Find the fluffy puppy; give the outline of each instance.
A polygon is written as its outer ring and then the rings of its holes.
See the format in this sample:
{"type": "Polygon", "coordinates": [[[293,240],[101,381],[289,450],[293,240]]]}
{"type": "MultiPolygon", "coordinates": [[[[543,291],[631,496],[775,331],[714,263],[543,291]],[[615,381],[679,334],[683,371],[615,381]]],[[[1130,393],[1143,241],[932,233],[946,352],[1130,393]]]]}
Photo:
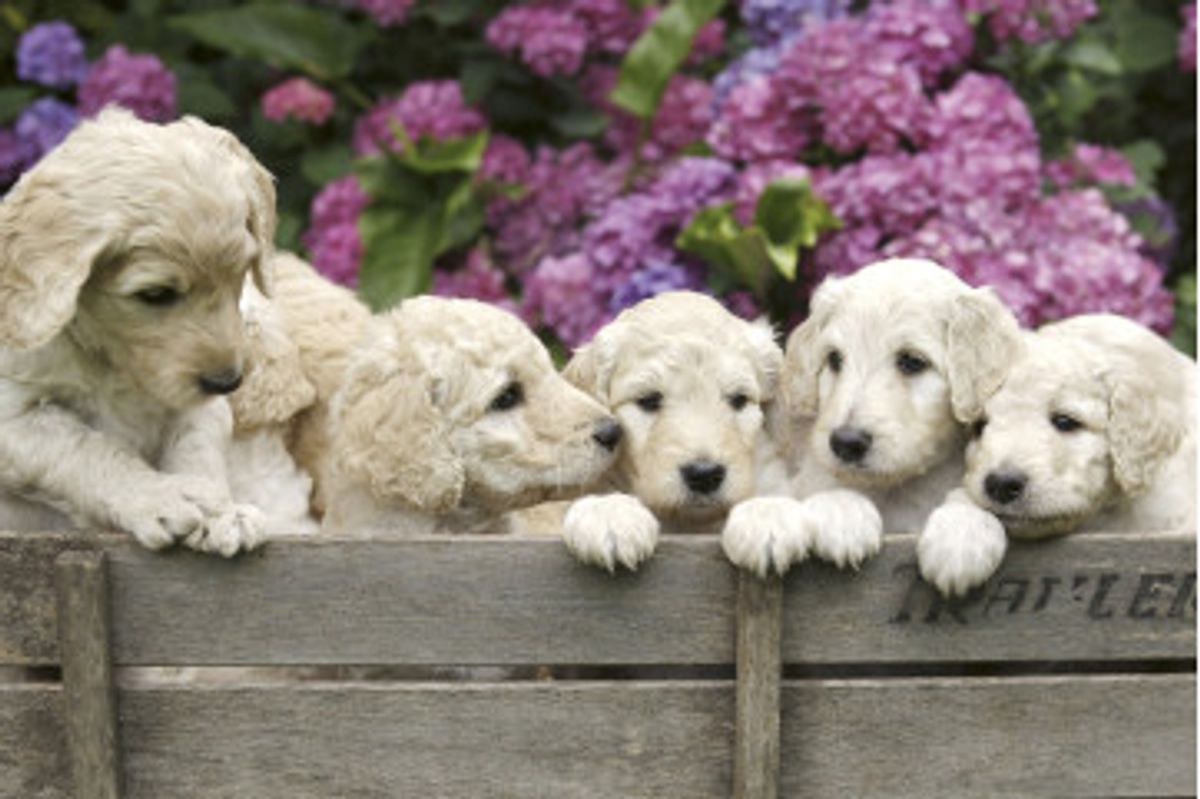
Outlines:
{"type": "MultiPolygon", "coordinates": [[[[563,374],[613,411],[626,432],[626,441],[610,479],[618,493],[585,497],[571,505],[562,521],[566,545],[580,559],[611,570],[619,563],[632,569],[653,553],[661,525],[691,531],[722,524],[733,506],[763,493],[786,493],[786,474],[774,444],[768,438],[764,422],[775,395],[782,354],[768,326],[746,323],[703,294],[669,291],[624,311],[572,357],[563,374]]],[[[744,525],[763,529],[788,522],[785,510],[767,501],[741,521],[744,525]]]]}
{"type": "Polygon", "coordinates": [[[140,121],[125,111],[109,110],[82,124],[19,181],[0,205],[0,523],[6,529],[52,529],[73,526],[113,527],[132,533],[141,544],[156,549],[180,540],[194,548],[229,555],[258,544],[262,519],[254,508],[234,504],[226,483],[224,458],[233,420],[224,396],[238,387],[242,377],[244,334],[238,304],[247,273],[266,290],[275,222],[272,178],[231,134],[190,117],[162,127],[140,121]]]}
{"type": "Polygon", "coordinates": [[[792,486],[812,526],[812,543],[815,553],[840,565],[856,564],[880,548],[882,529],[919,531],[932,511],[961,480],[966,432],[964,421],[974,417],[982,397],[1000,381],[1004,367],[1019,343],[1019,325],[990,289],[973,289],[936,263],[918,259],[890,259],[867,266],[847,278],[828,278],[813,295],[810,317],[793,332],[787,344],[784,386],[790,419],[789,450],[795,471],[792,486]]]}
{"type": "Polygon", "coordinates": [[[1004,531],[1017,538],[1036,538],[1075,531],[1195,529],[1195,363],[1134,321],[1103,314],[1071,318],[1027,335],[1021,355],[1013,362],[1001,387],[987,399],[973,426],[974,439],[966,449],[967,469],[956,507],[931,519],[918,548],[921,572],[945,593],[962,593],[985,581],[997,569],[1005,549],[1004,531]]]}
{"type": "Polygon", "coordinates": [[[514,315],[472,300],[421,297],[405,301],[399,308],[373,320],[367,337],[354,354],[331,407],[328,500],[323,529],[336,533],[429,532],[445,526],[459,531],[490,522],[503,512],[551,498],[593,482],[613,463],[622,429],[603,407],[569,384],[556,370],[544,346],[514,315]]]}

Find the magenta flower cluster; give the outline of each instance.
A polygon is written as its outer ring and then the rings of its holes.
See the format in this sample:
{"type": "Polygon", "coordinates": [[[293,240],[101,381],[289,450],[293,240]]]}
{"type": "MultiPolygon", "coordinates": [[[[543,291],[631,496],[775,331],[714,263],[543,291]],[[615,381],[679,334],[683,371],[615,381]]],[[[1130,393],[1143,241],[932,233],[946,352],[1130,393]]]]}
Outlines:
{"type": "Polygon", "coordinates": [[[149,54],[133,54],[121,45],[112,45],[90,69],[79,88],[79,110],[82,115],[91,116],[110,103],[120,105],[132,111],[142,119],[160,122],[168,121],[176,116],[176,90],[175,77],[156,56],[149,54]]]}
{"type": "Polygon", "coordinates": [[[263,94],[260,102],[263,114],[268,119],[275,121],[282,121],[289,118],[320,125],[329,119],[335,107],[335,100],[332,94],[306,78],[295,77],[278,84],[263,94]]]}
{"type": "Polygon", "coordinates": [[[1178,60],[1181,71],[1194,73],[1196,69],[1196,54],[1197,38],[1196,15],[1196,3],[1192,2],[1183,6],[1181,12],[1184,19],[1184,27],[1180,33],[1178,45],[1178,60]]]}
{"type": "Polygon", "coordinates": [[[452,80],[431,80],[411,84],[398,96],[381,101],[356,122],[353,138],[354,153],[360,156],[373,155],[385,150],[400,152],[404,149],[403,137],[398,136],[398,129],[413,143],[424,137],[437,140],[461,137],[484,130],[487,122],[481,113],[465,104],[459,84],[452,80]]]}

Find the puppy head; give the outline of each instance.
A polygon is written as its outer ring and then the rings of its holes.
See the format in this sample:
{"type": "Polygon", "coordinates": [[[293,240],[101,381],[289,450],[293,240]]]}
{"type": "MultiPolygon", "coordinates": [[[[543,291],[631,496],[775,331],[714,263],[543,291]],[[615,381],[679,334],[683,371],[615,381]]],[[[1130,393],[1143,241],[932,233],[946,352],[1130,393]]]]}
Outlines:
{"type": "Polygon", "coordinates": [[[714,518],[753,493],[757,468],[767,446],[763,419],[774,399],[782,355],[769,327],[739,320],[710,297],[690,292],[671,292],[649,299],[622,313],[576,354],[565,370],[567,377],[613,410],[627,434],[617,470],[630,489],[657,515],[699,521],[714,518]]]}
{"type": "Polygon", "coordinates": [[[986,401],[967,450],[966,488],[975,501],[995,514],[1016,534],[1039,535],[1067,532],[1122,498],[1133,498],[1147,491],[1161,467],[1176,451],[1186,431],[1186,381],[1193,379],[1193,369],[1163,341],[1130,321],[1098,314],[1052,325],[1035,334],[1027,334],[1027,344],[998,391],[986,401]]]}
{"type": "Polygon", "coordinates": [[[250,271],[265,290],[274,229],[274,192],[270,177],[231,134],[191,118],[163,126],[139,121],[126,111],[111,109],[82,124],[20,180],[0,205],[0,347],[32,350],[64,332],[108,369],[121,372],[144,392],[175,410],[237,387],[242,367],[242,334],[237,305],[244,277],[250,271]]]}
{"type": "Polygon", "coordinates": [[[1002,379],[1003,367],[1020,341],[1016,320],[988,289],[971,289],[950,272],[927,260],[893,259],[868,266],[848,278],[828,278],[813,296],[810,317],[789,336],[783,384],[786,404],[794,421],[811,420],[807,451],[846,484],[883,487],[897,485],[920,475],[951,455],[962,444],[962,424],[1002,379]]]}
{"type": "Polygon", "coordinates": [[[492,306],[469,300],[423,297],[406,301],[396,310],[375,320],[370,340],[356,356],[333,403],[333,437],[338,467],[380,499],[429,513],[444,513],[462,505],[499,513],[593,483],[612,464],[622,431],[602,406],[572,386],[556,371],[544,346],[517,318],[492,306]]]}

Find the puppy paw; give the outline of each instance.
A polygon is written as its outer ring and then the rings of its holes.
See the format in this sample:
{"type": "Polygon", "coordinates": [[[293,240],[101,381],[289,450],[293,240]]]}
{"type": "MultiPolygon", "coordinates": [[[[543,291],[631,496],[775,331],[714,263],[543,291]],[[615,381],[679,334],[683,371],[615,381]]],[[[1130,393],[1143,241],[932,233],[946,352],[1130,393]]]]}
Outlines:
{"type": "Polygon", "coordinates": [[[143,546],[152,550],[164,549],[202,529],[205,522],[205,515],[202,509],[177,491],[151,489],[142,494],[131,497],[117,503],[113,515],[113,522],[115,526],[130,533],[143,546]]]}
{"type": "Polygon", "coordinates": [[[1006,550],[1007,540],[1003,526],[994,516],[979,508],[966,504],[954,503],[940,506],[929,517],[917,543],[917,556],[919,569],[924,579],[932,584],[943,594],[949,596],[964,595],[973,588],[984,583],[998,569],[1006,550]]]}
{"type": "Polygon", "coordinates": [[[780,575],[784,575],[792,564],[801,562],[807,557],[812,541],[812,530],[801,503],[789,497],[760,497],[743,501],[734,506],[729,515],[722,534],[722,547],[731,562],[764,578],[772,571],[780,575]]]}
{"type": "Polygon", "coordinates": [[[585,497],[572,503],[563,520],[563,537],[568,548],[579,561],[596,565],[612,572],[619,563],[632,570],[654,553],[660,527],[656,518],[637,498],[623,494],[611,495],[585,497]]]}
{"type": "Polygon", "coordinates": [[[813,495],[800,503],[812,526],[812,549],[817,556],[840,567],[850,566],[856,569],[865,560],[879,551],[882,545],[883,527],[881,516],[873,503],[863,495],[847,490],[833,490],[813,495]]]}
{"type": "Polygon", "coordinates": [[[185,545],[198,551],[231,557],[243,551],[249,551],[261,545],[266,539],[267,520],[263,513],[251,505],[231,505],[209,516],[204,524],[184,539],[185,545]]]}

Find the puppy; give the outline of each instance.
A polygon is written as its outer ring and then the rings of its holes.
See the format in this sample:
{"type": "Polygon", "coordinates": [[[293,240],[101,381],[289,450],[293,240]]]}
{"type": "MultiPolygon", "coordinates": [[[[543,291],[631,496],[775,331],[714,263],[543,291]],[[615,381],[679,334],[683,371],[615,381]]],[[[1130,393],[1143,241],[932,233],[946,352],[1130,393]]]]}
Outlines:
{"type": "Polygon", "coordinates": [[[367,338],[354,354],[331,405],[325,530],[336,533],[424,533],[445,527],[459,531],[487,525],[506,511],[556,497],[594,481],[612,464],[623,431],[601,405],[570,385],[555,369],[545,348],[524,324],[505,311],[472,300],[422,297],[406,300],[399,308],[372,321],[367,338]]]}
{"type": "MultiPolygon", "coordinates": [[[[620,314],[574,355],[563,374],[613,411],[627,433],[611,482],[617,493],[585,497],[570,505],[562,522],[566,545],[580,560],[611,570],[619,563],[632,570],[653,553],[661,526],[688,531],[720,528],[730,510],[743,501],[766,493],[786,494],[786,472],[781,458],[766,432],[765,418],[774,402],[782,354],[769,327],[739,320],[709,296],[690,292],[668,292],[642,302],[620,314]]],[[[739,515],[738,525],[756,530],[767,540],[775,526],[790,524],[786,497],[761,502],[755,510],[739,515]]]]}
{"type": "Polygon", "coordinates": [[[934,514],[918,545],[919,563],[923,575],[945,593],[958,595],[985,581],[997,569],[1005,549],[1004,530],[1016,538],[1035,538],[1077,531],[1195,529],[1195,363],[1154,334],[1126,318],[1101,314],[1076,317],[1027,334],[1022,352],[1009,369],[1001,387],[986,400],[973,426],[974,440],[967,446],[963,489],[946,509],[934,514]]]}
{"type": "Polygon", "coordinates": [[[272,178],[231,134],[190,117],[165,126],[142,122],[123,110],[107,110],[79,127],[16,184],[0,206],[0,524],[7,530],[102,526],[124,530],[154,550],[181,541],[196,549],[230,555],[259,543],[262,519],[255,509],[233,503],[226,483],[224,457],[233,419],[224,396],[237,388],[242,378],[244,335],[238,304],[247,273],[266,291],[275,221],[272,178]]]}
{"type": "Polygon", "coordinates": [[[934,508],[961,482],[967,421],[978,411],[982,396],[995,387],[1020,340],[1016,319],[988,288],[973,289],[934,262],[917,259],[892,259],[870,264],[847,278],[828,278],[813,295],[810,317],[794,331],[787,342],[784,386],[790,429],[784,434],[793,469],[792,490],[803,502],[815,553],[839,565],[855,565],[880,549],[882,529],[919,531],[934,508]]]}

